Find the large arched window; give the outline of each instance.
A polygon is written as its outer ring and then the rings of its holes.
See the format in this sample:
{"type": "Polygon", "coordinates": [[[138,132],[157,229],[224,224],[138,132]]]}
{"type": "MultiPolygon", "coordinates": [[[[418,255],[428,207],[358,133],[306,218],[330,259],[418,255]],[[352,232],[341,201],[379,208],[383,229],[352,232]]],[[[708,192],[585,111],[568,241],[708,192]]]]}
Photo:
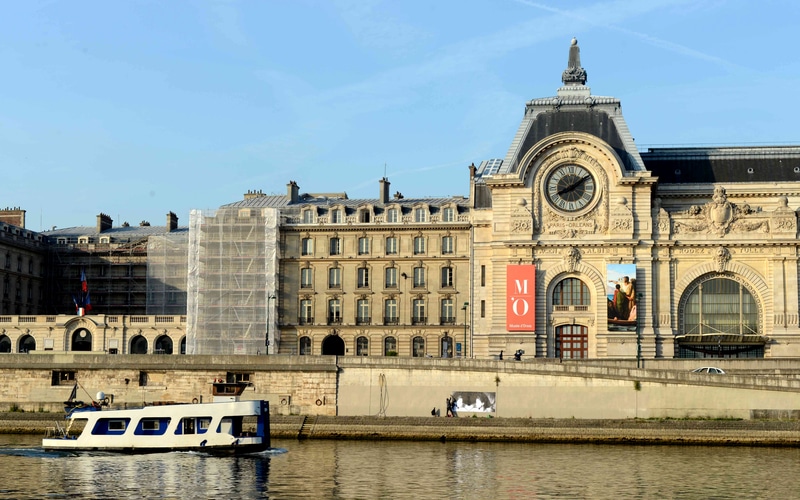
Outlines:
{"type": "Polygon", "coordinates": [[[148,349],[148,342],[146,338],[141,335],[136,335],[131,339],[130,344],[130,354],[146,354],[148,349]]]}
{"type": "Polygon", "coordinates": [[[0,335],[0,353],[9,353],[11,352],[12,344],[10,338],[6,335],[0,335]]]}
{"type": "Polygon", "coordinates": [[[81,328],[74,332],[72,336],[71,349],[73,351],[92,351],[92,336],[90,332],[85,328],[81,328]]]}
{"type": "Polygon", "coordinates": [[[25,335],[19,339],[18,344],[18,352],[23,353],[27,353],[36,350],[36,342],[34,338],[30,335],[25,335]]]}
{"type": "Polygon", "coordinates": [[[680,332],[676,339],[676,349],[675,356],[679,358],[764,358],[765,340],[761,335],[758,303],[749,289],[741,283],[733,279],[718,276],[698,280],[687,288],[682,300],[680,332]]]}
{"type": "Polygon", "coordinates": [[[590,295],[589,288],[580,279],[574,278],[567,278],[557,283],[553,291],[553,305],[576,306],[586,306],[590,305],[590,295]]]}
{"type": "Polygon", "coordinates": [[[682,333],[688,335],[759,335],[758,307],[754,298],[747,288],[738,282],[727,278],[713,278],[696,284],[695,288],[689,292],[685,303],[683,317],[684,321],[682,333]]]}
{"type": "Polygon", "coordinates": [[[155,353],[160,354],[173,354],[173,345],[172,340],[169,336],[165,335],[161,335],[156,339],[155,346],[155,353]]]}

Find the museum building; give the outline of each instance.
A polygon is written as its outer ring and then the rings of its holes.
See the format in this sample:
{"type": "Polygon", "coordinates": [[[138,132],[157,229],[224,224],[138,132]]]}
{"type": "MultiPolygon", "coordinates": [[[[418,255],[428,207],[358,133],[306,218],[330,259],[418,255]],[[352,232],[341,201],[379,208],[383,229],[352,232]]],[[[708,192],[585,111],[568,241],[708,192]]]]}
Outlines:
{"type": "MultiPolygon", "coordinates": [[[[416,198],[391,192],[388,178],[380,179],[376,199],[349,199],[345,193],[303,193],[292,180],[283,196],[250,191],[242,199],[211,211],[192,211],[188,228],[178,228],[174,214],[169,213],[166,228],[140,228],[106,256],[91,246],[115,236],[110,220],[98,216],[98,226],[44,232],[43,246],[68,249],[47,260],[48,273],[36,272],[45,290],[48,275],[60,276],[60,289],[77,286],[79,266],[91,283],[103,283],[94,311],[84,316],[52,315],[43,320],[0,312],[0,345],[16,351],[23,332],[28,346],[44,344],[55,350],[84,349],[120,353],[269,354],[495,358],[624,359],[709,357],[776,358],[800,356],[797,214],[800,198],[800,146],[656,148],[639,151],[623,117],[619,98],[592,95],[575,39],[556,95],[527,101],[519,128],[505,156],[469,166],[470,194],[466,197],[416,198]]],[[[14,246],[6,248],[5,270],[17,262],[14,246]]],[[[28,259],[54,253],[42,250],[28,259]]]]}

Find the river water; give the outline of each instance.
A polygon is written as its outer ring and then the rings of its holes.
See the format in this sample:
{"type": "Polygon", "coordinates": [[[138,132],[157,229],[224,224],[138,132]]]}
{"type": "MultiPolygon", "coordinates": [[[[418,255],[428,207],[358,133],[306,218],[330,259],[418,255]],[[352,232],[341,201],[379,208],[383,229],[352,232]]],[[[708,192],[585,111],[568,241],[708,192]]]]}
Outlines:
{"type": "Polygon", "coordinates": [[[787,499],[800,497],[800,448],[673,446],[568,445],[493,443],[385,442],[308,440],[273,440],[273,451],[245,457],[215,457],[194,453],[172,453],[140,455],[44,452],[40,446],[41,436],[0,436],[0,498],[27,499],[51,498],[170,499],[298,498],[333,499],[553,499],[787,499]]]}

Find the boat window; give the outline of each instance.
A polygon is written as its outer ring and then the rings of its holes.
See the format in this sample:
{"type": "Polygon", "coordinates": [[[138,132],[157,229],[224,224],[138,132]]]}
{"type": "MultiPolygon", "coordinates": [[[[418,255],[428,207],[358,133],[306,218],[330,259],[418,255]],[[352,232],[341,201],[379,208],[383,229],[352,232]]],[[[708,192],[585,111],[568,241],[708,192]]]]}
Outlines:
{"type": "Polygon", "coordinates": [[[144,418],[140,421],[133,434],[140,435],[163,435],[166,431],[171,419],[167,417],[160,418],[144,418]]]}
{"type": "Polygon", "coordinates": [[[176,431],[177,434],[195,434],[195,418],[183,418],[181,421],[181,425],[179,425],[176,431]]]}
{"type": "Polygon", "coordinates": [[[211,417],[201,417],[197,419],[197,425],[198,433],[203,433],[207,432],[210,427],[210,426],[212,419],[211,417]]]}
{"type": "Polygon", "coordinates": [[[120,435],[125,433],[130,420],[128,417],[123,419],[119,418],[115,419],[107,418],[99,418],[92,430],[92,434],[97,435],[120,435]]]}

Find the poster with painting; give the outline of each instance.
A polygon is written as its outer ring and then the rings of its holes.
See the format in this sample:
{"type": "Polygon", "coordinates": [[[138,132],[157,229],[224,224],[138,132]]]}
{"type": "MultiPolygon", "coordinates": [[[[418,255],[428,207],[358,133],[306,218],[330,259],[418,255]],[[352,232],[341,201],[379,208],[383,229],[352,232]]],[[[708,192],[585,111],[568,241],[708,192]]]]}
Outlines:
{"type": "Polygon", "coordinates": [[[612,331],[636,331],[638,316],[638,310],[636,290],[636,264],[607,264],[607,294],[608,328],[612,331]]]}

